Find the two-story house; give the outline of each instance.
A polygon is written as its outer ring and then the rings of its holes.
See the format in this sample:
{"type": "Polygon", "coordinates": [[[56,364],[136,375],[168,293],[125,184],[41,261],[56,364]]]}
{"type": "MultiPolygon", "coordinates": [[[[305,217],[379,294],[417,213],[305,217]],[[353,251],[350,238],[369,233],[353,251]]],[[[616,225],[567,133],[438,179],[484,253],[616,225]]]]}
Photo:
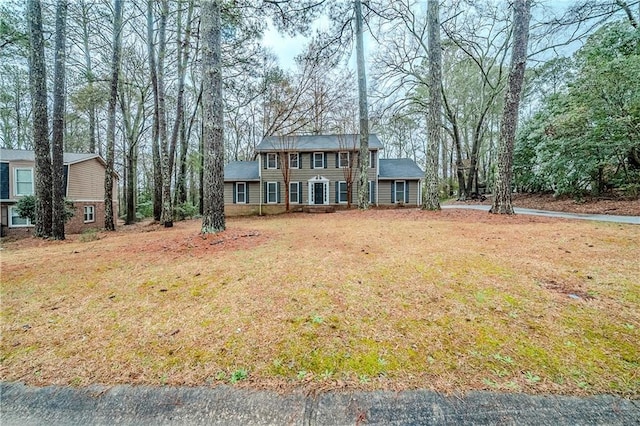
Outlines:
{"type": "MultiPolygon", "coordinates": [[[[357,204],[358,176],[359,135],[309,135],[276,137],[266,137],[256,148],[256,160],[231,162],[225,168],[225,210],[228,215],[249,214],[266,214],[283,212],[288,204],[291,210],[299,210],[304,206],[324,206],[345,207],[352,202],[357,204]]],[[[380,159],[380,152],[384,147],[376,135],[372,134],[369,139],[369,165],[368,176],[369,202],[373,205],[419,205],[421,200],[421,189],[424,173],[412,159],[380,159]]]]}
{"type": "MultiPolygon", "coordinates": [[[[63,159],[64,165],[64,188],[66,199],[74,203],[75,214],[65,225],[65,232],[72,234],[79,233],[88,228],[104,228],[104,181],[106,162],[97,154],[64,153],[63,159]]],[[[0,149],[0,216],[3,236],[8,235],[14,236],[31,234],[33,225],[25,218],[20,218],[16,210],[15,205],[21,197],[28,195],[34,195],[35,169],[35,156],[34,151],[0,149]]],[[[118,177],[114,172],[114,217],[118,209],[117,195],[118,177]]]]}

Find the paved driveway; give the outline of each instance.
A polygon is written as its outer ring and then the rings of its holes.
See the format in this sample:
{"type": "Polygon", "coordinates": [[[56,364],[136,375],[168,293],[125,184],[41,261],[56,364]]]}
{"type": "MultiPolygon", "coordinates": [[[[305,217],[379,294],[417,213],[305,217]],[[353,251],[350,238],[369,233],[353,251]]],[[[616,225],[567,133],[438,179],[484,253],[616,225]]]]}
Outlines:
{"type": "MultiPolygon", "coordinates": [[[[548,217],[570,219],[588,220],[630,224],[640,225],[640,216],[634,216],[605,215],[595,214],[583,214],[558,212],[542,210],[519,208],[515,207],[514,210],[516,214],[543,216],[548,217]]],[[[486,205],[442,205],[442,209],[464,209],[489,211],[490,206],[486,205]]]]}

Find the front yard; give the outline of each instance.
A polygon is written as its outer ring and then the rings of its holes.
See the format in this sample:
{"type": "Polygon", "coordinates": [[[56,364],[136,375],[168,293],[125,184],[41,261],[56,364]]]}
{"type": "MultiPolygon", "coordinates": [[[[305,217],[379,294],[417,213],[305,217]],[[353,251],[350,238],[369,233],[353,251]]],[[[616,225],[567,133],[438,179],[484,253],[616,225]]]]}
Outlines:
{"type": "Polygon", "coordinates": [[[284,390],[299,386],[311,389],[395,389],[422,388],[451,392],[483,389],[535,393],[613,393],[637,398],[640,391],[640,226],[526,217],[496,217],[483,212],[449,210],[431,214],[410,209],[313,215],[300,214],[227,220],[228,231],[205,239],[198,235],[200,221],[181,222],[168,231],[149,224],[93,238],[76,237],[61,243],[31,239],[3,244],[1,286],[2,330],[0,379],[37,385],[66,384],[81,386],[90,384],[209,385],[225,383],[284,390]]]}

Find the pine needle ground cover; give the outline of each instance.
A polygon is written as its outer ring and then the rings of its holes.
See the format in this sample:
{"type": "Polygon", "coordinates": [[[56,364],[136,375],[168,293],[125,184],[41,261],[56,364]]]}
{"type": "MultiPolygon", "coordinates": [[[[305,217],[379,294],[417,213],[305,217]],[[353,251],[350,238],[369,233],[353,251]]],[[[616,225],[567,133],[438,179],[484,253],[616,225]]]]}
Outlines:
{"type": "Polygon", "coordinates": [[[139,384],[213,386],[223,383],[274,389],[399,389],[422,388],[448,392],[488,389],[517,392],[578,394],[611,393],[638,398],[640,385],[640,226],[529,217],[497,217],[483,212],[394,210],[229,219],[227,232],[205,238],[198,235],[200,221],[179,222],[171,229],[143,226],[55,243],[31,239],[5,243],[2,248],[0,380],[40,385],[139,384]]]}

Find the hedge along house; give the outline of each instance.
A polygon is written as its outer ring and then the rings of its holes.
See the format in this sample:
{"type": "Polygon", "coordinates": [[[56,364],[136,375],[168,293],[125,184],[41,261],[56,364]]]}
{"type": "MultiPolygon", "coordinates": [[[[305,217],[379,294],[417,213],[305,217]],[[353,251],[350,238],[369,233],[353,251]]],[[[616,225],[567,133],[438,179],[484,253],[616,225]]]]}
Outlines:
{"type": "MultiPolygon", "coordinates": [[[[104,180],[106,164],[102,157],[97,154],[64,153],[63,159],[64,165],[64,180],[66,199],[74,204],[74,215],[65,225],[65,232],[70,234],[78,233],[91,228],[104,228],[105,211],[104,206],[104,180]]],[[[0,149],[0,206],[2,230],[2,235],[10,236],[31,235],[33,231],[33,226],[28,219],[20,218],[15,208],[18,201],[21,197],[34,194],[34,185],[35,155],[33,151],[0,149]]],[[[118,175],[114,173],[114,223],[118,209],[117,193],[118,186],[118,175]]]]}
{"type": "MultiPolygon", "coordinates": [[[[227,215],[280,213],[286,210],[287,202],[291,211],[300,211],[305,206],[327,206],[345,208],[351,203],[357,204],[358,176],[359,135],[310,135],[275,137],[266,137],[256,148],[256,161],[234,161],[225,166],[225,208],[227,215]]],[[[384,147],[376,135],[372,134],[369,139],[369,202],[375,206],[420,205],[422,184],[424,173],[412,159],[380,159],[380,152],[384,147]]]]}

